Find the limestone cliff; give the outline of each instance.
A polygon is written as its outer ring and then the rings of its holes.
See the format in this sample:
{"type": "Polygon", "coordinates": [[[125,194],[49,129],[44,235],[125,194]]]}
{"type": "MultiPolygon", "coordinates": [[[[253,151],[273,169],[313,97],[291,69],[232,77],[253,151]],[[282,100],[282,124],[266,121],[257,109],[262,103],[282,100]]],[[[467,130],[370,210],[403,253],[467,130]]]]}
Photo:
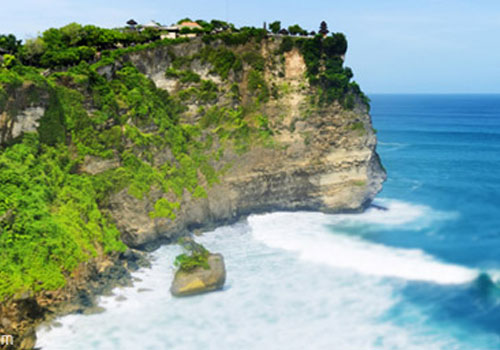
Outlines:
{"type": "MultiPolygon", "coordinates": [[[[157,200],[166,194],[153,190],[148,198],[139,201],[124,190],[111,197],[111,210],[126,243],[131,246],[140,247],[159,240],[169,239],[194,229],[211,227],[216,224],[235,221],[239,217],[253,213],[276,210],[317,210],[331,213],[363,210],[381,189],[385,174],[376,151],[376,137],[366,105],[357,100],[354,110],[348,110],[336,102],[320,106],[311,104],[311,98],[317,92],[309,86],[304,59],[299,50],[295,48],[281,56],[276,54],[280,44],[280,39],[267,41],[259,49],[266,62],[264,75],[268,85],[281,88],[276,97],[259,106],[259,110],[267,115],[275,143],[272,148],[256,144],[242,155],[228,149],[215,165],[218,169],[230,163],[229,169],[220,177],[220,181],[207,189],[207,198],[194,198],[185,192],[175,220],[163,218],[153,219],[148,215],[157,200]]],[[[165,71],[172,65],[172,57],[190,56],[203,49],[204,44],[199,39],[171,48],[160,48],[132,54],[127,57],[142,72],[152,79],[158,88],[168,90],[172,95],[184,88],[177,78],[165,78],[165,71]]],[[[209,73],[214,70],[211,65],[196,59],[190,61],[186,68],[217,84],[220,88],[215,105],[231,104],[227,96],[231,83],[238,82],[242,94],[237,104],[244,104],[253,97],[248,90],[248,75],[252,68],[249,64],[244,64],[242,71],[229,77],[228,81],[222,80],[218,75],[209,73]]],[[[199,118],[196,111],[200,104],[192,103],[182,119],[188,123],[195,123],[199,118]]],[[[249,50],[248,45],[236,48],[241,51],[249,50]]]]}
{"type": "MultiPolygon", "coordinates": [[[[0,306],[0,334],[14,334],[24,349],[33,344],[33,326],[55,314],[84,309],[92,304],[92,295],[112,286],[118,275],[125,280],[129,266],[136,266],[141,253],[125,251],[126,247],[150,249],[196,230],[205,230],[220,224],[233,222],[248,214],[276,210],[317,210],[330,213],[363,210],[380,190],[386,176],[376,152],[376,136],[371,123],[367,101],[357,84],[350,82],[352,71],[342,65],[347,44],[343,35],[294,38],[271,34],[264,30],[247,28],[240,31],[186,39],[156,41],[140,46],[131,45],[123,49],[106,44],[100,58],[62,66],[57,64],[49,69],[37,60],[0,67],[0,163],[2,178],[0,185],[0,296],[4,301],[0,306]]],[[[64,54],[74,54],[76,48],[69,48],[64,54]]]]}

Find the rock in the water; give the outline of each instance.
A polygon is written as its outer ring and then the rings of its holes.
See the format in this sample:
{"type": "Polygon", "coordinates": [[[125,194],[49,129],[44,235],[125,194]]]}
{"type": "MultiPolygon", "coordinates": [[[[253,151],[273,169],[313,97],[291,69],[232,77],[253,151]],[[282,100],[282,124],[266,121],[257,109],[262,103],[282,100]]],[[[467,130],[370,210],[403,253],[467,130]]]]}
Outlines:
{"type": "Polygon", "coordinates": [[[186,296],[204,293],[221,289],[225,283],[226,275],[224,260],[222,254],[209,254],[208,261],[209,268],[199,267],[191,271],[187,272],[180,269],[176,272],[170,291],[175,296],[186,296]]]}

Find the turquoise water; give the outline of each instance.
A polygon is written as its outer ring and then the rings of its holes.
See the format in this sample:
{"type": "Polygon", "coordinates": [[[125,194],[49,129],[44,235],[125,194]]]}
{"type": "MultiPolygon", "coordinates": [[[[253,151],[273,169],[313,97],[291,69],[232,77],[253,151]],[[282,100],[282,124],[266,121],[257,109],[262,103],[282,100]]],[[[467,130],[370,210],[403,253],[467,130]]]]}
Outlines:
{"type": "MultiPolygon", "coordinates": [[[[373,97],[373,113],[374,125],[379,131],[379,148],[384,164],[390,173],[381,196],[426,205],[437,211],[456,213],[456,217],[426,229],[410,232],[403,230],[377,230],[377,235],[365,238],[390,246],[421,249],[440,259],[484,271],[499,269],[500,259],[500,95],[400,96],[378,95],[373,97]]],[[[405,299],[426,310],[431,320],[457,325],[470,333],[491,334],[491,338],[475,349],[500,349],[500,305],[495,291],[486,291],[477,286],[446,288],[432,285],[410,285],[404,292],[405,299]]],[[[393,310],[400,318],[404,318],[402,306],[393,310]]]]}
{"type": "Polygon", "coordinates": [[[497,253],[500,247],[500,164],[500,96],[405,96],[377,95],[372,97],[372,116],[379,139],[378,149],[389,176],[383,191],[375,202],[388,210],[371,208],[362,214],[333,215],[305,212],[256,215],[243,222],[207,233],[198,239],[210,249],[225,254],[228,277],[225,289],[221,292],[183,299],[173,299],[167,291],[173,275],[172,262],[180,248],[166,246],[153,253],[153,268],[137,271],[135,286],[115,290],[114,295],[101,298],[100,304],[107,310],[103,313],[89,316],[73,315],[61,318],[57,327],[40,329],[38,345],[44,350],[179,349],[288,349],[387,350],[500,350],[500,293],[493,283],[500,278],[500,260],[497,253]]]}

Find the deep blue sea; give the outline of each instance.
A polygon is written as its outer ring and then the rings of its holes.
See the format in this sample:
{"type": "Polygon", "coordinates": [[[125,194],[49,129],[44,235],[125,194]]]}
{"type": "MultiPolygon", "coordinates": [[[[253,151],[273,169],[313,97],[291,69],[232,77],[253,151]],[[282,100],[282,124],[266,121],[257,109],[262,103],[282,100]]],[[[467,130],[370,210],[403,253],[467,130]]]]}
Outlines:
{"type": "Polygon", "coordinates": [[[166,246],[153,253],[153,267],[136,272],[134,286],[115,290],[114,295],[100,298],[105,312],[91,316],[73,315],[59,319],[55,327],[40,328],[38,345],[45,350],[209,349],[228,350],[238,349],[303,350],[500,350],[500,293],[497,285],[500,275],[500,95],[373,95],[371,112],[379,141],[378,150],[389,177],[375,203],[388,210],[372,208],[361,214],[328,215],[306,212],[256,215],[243,222],[204,234],[198,240],[211,250],[224,253],[228,276],[225,289],[221,292],[183,299],[173,299],[168,291],[173,274],[172,260],[180,252],[178,247],[166,246]]]}

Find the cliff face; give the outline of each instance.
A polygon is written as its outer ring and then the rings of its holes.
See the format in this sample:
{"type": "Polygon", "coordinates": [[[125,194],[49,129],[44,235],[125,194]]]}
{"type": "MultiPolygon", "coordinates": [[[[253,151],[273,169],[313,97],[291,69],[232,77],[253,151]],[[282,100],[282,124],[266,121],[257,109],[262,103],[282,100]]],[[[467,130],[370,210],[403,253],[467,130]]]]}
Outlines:
{"type": "MultiPolygon", "coordinates": [[[[236,45],[217,40],[207,43],[198,37],[186,42],[127,53],[110,63],[98,65],[94,70],[111,85],[130,64],[154,83],[156,89],[166,90],[169,96],[181,101],[184,109],[179,113],[179,125],[202,129],[200,139],[211,139],[207,152],[212,154],[208,162],[217,174],[217,181],[209,181],[199,168],[196,177],[204,195],[197,195],[185,188],[176,194],[153,184],[146,195],[133,195],[129,185],[111,193],[103,209],[114,220],[124,242],[131,247],[152,247],[195,229],[205,229],[221,223],[232,222],[247,214],[276,210],[317,210],[325,212],[359,211],[366,207],[381,189],[385,174],[376,151],[376,138],[366,104],[358,93],[346,91],[354,97],[349,109],[335,101],[318,103],[319,87],[310,85],[307,63],[301,50],[295,46],[282,51],[285,39],[275,35],[259,42],[250,41],[236,45]],[[163,201],[171,206],[167,215],[152,215],[158,202],[163,201]],[[211,120],[214,111],[220,115],[231,113],[242,114],[228,124],[222,117],[211,120]],[[225,122],[230,140],[219,132],[225,122]],[[243,133],[232,135],[233,130],[242,125],[243,133]]],[[[37,84],[30,83],[18,84],[5,93],[1,101],[0,132],[2,145],[14,141],[25,133],[37,131],[52,143],[65,138],[74,144],[78,130],[71,132],[68,124],[79,125],[79,121],[68,123],[66,115],[74,105],[72,101],[66,106],[54,97],[55,88],[49,88],[36,77],[37,84]],[[62,136],[53,135],[57,128],[62,136]],[[65,119],[65,126],[58,122],[65,119]]],[[[147,148],[129,137],[127,127],[131,127],[142,137],[166,137],[153,122],[143,123],[130,118],[118,128],[116,120],[108,119],[95,128],[95,133],[110,132],[103,139],[122,133],[122,143],[105,156],[93,155],[91,149],[78,165],[79,173],[99,176],[122,167],[125,163],[124,150],[157,167],[169,164],[179,167],[179,159],[169,143],[147,148]]],[[[53,79],[57,84],[81,93],[83,97],[78,102],[91,123],[101,118],[95,100],[87,91],[89,85],[78,86],[74,77],[56,73],[53,79]]],[[[99,136],[86,133],[82,143],[86,145],[99,136]]],[[[125,110],[118,112],[124,117],[131,113],[125,110]]],[[[117,98],[118,107],[124,102],[117,98]]]]}
{"type": "Polygon", "coordinates": [[[184,40],[155,42],[148,46],[106,51],[99,62],[45,71],[31,66],[0,67],[0,227],[0,299],[7,301],[0,304],[0,334],[14,334],[24,349],[32,347],[34,333],[31,327],[54,314],[81,310],[92,304],[91,296],[112,285],[117,275],[123,276],[140,254],[127,251],[122,241],[130,247],[149,249],[187,233],[234,221],[248,214],[276,210],[317,210],[331,213],[363,210],[380,190],[386,176],[376,152],[376,139],[366,103],[357,85],[349,82],[353,73],[342,66],[347,43],[341,34],[326,38],[294,38],[269,35],[266,31],[248,30],[240,32],[184,40]]]}
{"type": "MultiPolygon", "coordinates": [[[[215,165],[219,170],[226,165],[231,165],[213,186],[208,188],[206,198],[195,198],[185,191],[175,220],[164,218],[151,219],[149,215],[158,199],[169,196],[154,190],[143,200],[136,199],[124,190],[112,196],[110,203],[111,212],[117,223],[126,244],[135,247],[147,246],[160,240],[168,240],[193,229],[203,229],[222,223],[232,222],[245,215],[274,210],[317,210],[331,213],[349,211],[359,211],[366,207],[380,190],[386,176],[376,152],[376,138],[366,106],[357,100],[354,110],[348,110],[336,103],[319,106],[311,105],[311,98],[316,92],[309,86],[304,59],[297,48],[284,54],[282,58],[276,55],[280,42],[271,41],[260,47],[260,53],[266,62],[263,74],[268,85],[280,89],[276,97],[260,105],[258,109],[268,116],[273,142],[271,147],[255,144],[245,153],[239,155],[229,148],[215,165]]],[[[172,57],[190,56],[204,48],[200,40],[180,45],[172,49],[161,48],[133,54],[127,57],[143,73],[153,80],[157,87],[175,94],[181,89],[178,79],[165,78],[165,72],[172,63],[172,57]]],[[[209,73],[214,69],[211,65],[198,60],[192,60],[187,67],[205,79],[211,80],[221,88],[215,105],[228,104],[227,91],[232,82],[237,81],[240,86],[241,96],[236,105],[244,104],[253,98],[248,88],[248,77],[252,67],[245,63],[240,73],[230,75],[228,81],[223,81],[219,76],[209,73]]],[[[197,109],[199,105],[193,102],[182,118],[185,123],[194,123],[198,120],[197,109]]]]}

